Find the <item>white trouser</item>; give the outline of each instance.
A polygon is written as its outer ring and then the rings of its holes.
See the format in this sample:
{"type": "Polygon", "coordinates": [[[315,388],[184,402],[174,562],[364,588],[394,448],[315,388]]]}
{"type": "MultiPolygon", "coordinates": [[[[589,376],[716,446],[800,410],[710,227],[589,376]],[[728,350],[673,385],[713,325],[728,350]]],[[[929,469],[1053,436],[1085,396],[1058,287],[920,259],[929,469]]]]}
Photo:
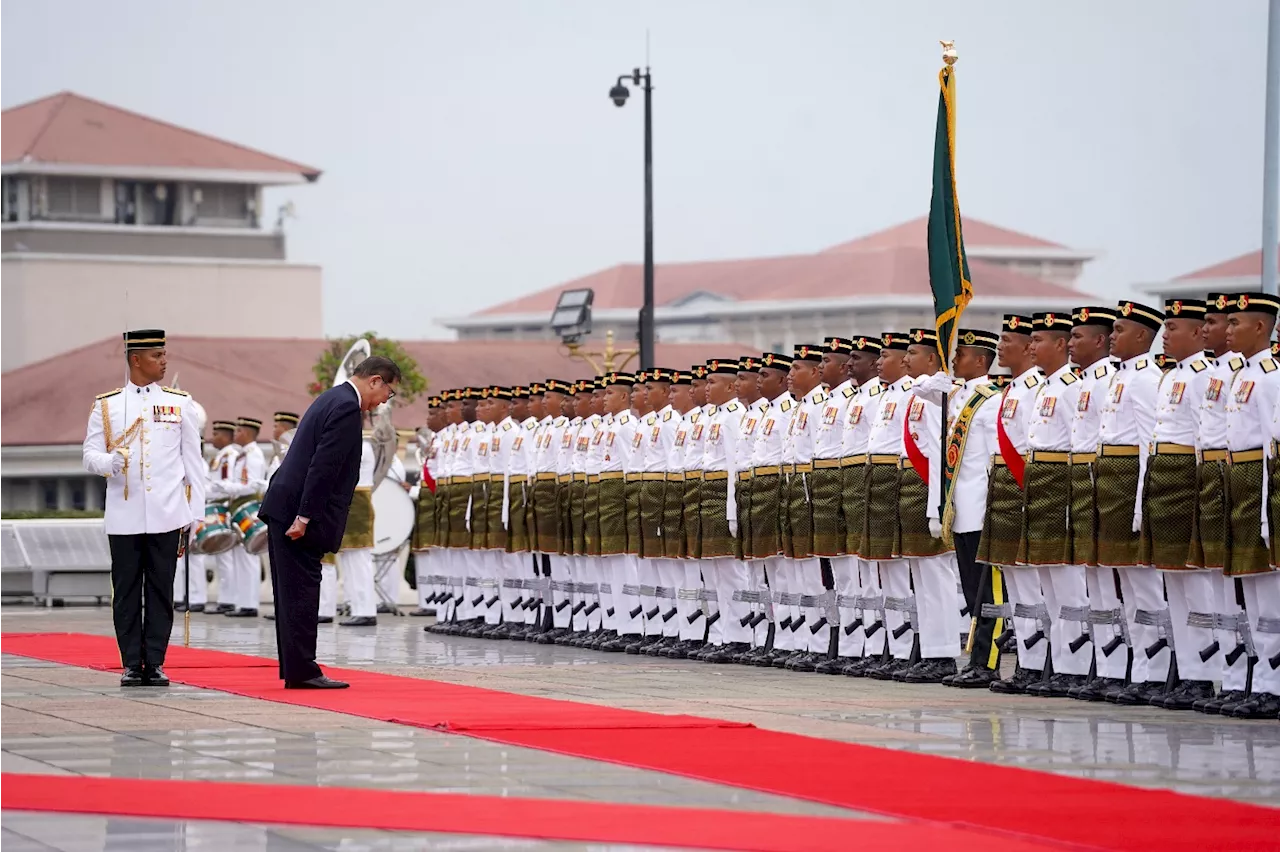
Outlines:
{"type": "Polygon", "coordinates": [[[859,557],[852,555],[830,558],[836,595],[846,599],[846,604],[838,607],[841,622],[838,628],[837,655],[843,658],[860,657],[865,643],[865,636],[861,626],[854,628],[851,633],[846,631],[861,614],[852,607],[852,599],[861,594],[859,582],[859,557]]]}
{"type": "Polygon", "coordinates": [[[1280,652],[1280,633],[1259,631],[1258,619],[1280,620],[1280,573],[1273,572],[1241,578],[1245,600],[1245,607],[1258,656],[1254,669],[1252,686],[1253,694],[1264,693],[1280,697],[1280,668],[1273,669],[1269,660],[1280,652]]]}
{"type": "Polygon", "coordinates": [[[594,584],[598,591],[588,594],[588,610],[594,604],[598,604],[588,617],[588,629],[592,631],[613,629],[613,619],[618,615],[613,598],[614,592],[611,573],[607,568],[603,557],[589,555],[585,560],[588,584],[594,584]],[[613,610],[613,615],[609,615],[609,610],[613,610]]]}
{"type": "Polygon", "coordinates": [[[640,636],[643,632],[643,608],[640,596],[632,592],[630,588],[638,585],[638,567],[634,556],[627,554],[617,554],[602,558],[612,593],[612,603],[608,605],[615,609],[610,628],[614,630],[621,636],[640,636]]]}
{"type": "MultiPolygon", "coordinates": [[[[1220,644],[1220,651],[1216,659],[1221,668],[1220,676],[1223,691],[1243,691],[1248,681],[1248,671],[1247,654],[1243,653],[1239,654],[1232,665],[1227,663],[1226,656],[1236,648],[1239,637],[1235,631],[1217,631],[1215,635],[1220,644]]],[[[1230,616],[1239,616],[1243,614],[1237,595],[1237,582],[1235,578],[1227,576],[1220,570],[1215,570],[1214,586],[1215,596],[1215,611],[1230,616]]]]}
{"type": "Polygon", "coordinates": [[[831,625],[825,625],[813,631],[827,613],[825,606],[815,602],[823,596],[826,591],[822,581],[822,573],[821,560],[816,557],[792,560],[792,577],[795,584],[792,589],[811,602],[802,605],[799,610],[804,617],[804,623],[796,632],[796,649],[825,654],[829,648],[831,625]]]}
{"type": "Polygon", "coordinates": [[[215,575],[217,586],[217,604],[234,604],[236,597],[235,571],[232,554],[232,549],[213,556],[215,575]]]}
{"type": "Polygon", "coordinates": [[[663,637],[676,638],[680,635],[680,606],[678,596],[683,580],[683,569],[679,561],[674,559],[661,558],[652,560],[656,565],[659,585],[670,590],[675,597],[665,597],[658,600],[661,612],[657,620],[660,633],[663,637]]]}
{"type": "MultiPolygon", "coordinates": [[[[884,597],[889,598],[896,598],[908,600],[912,599],[911,574],[908,560],[904,559],[880,560],[878,564],[884,597]]],[[[892,633],[905,623],[905,613],[895,610],[887,610],[885,628],[888,632],[887,640],[892,657],[899,660],[909,659],[914,643],[913,631],[909,629],[902,633],[900,637],[895,637],[892,633]]]]}
{"type": "Polygon", "coordinates": [[[715,567],[716,558],[702,558],[695,562],[700,577],[700,587],[706,597],[705,608],[707,615],[707,620],[701,623],[707,626],[707,634],[706,639],[709,644],[719,646],[725,643],[725,633],[724,614],[720,612],[721,604],[717,593],[715,567]]]}
{"type": "Polygon", "coordinates": [[[454,578],[461,578],[459,550],[452,548],[439,548],[438,553],[439,574],[448,578],[442,587],[442,591],[448,595],[441,604],[437,614],[437,620],[444,622],[452,621],[456,616],[460,602],[461,587],[454,578]]]}
{"type": "Polygon", "coordinates": [[[413,550],[412,555],[414,566],[418,609],[425,609],[431,606],[426,599],[437,590],[434,584],[429,584],[426,578],[435,573],[431,558],[432,550],[413,550]]]}
{"type": "Polygon", "coordinates": [[[929,557],[912,557],[907,560],[914,587],[917,610],[916,630],[920,638],[921,659],[955,659],[960,653],[960,637],[961,620],[960,611],[956,604],[955,590],[959,575],[955,554],[951,552],[929,557]]]}
{"type": "Polygon", "coordinates": [[[752,627],[741,623],[743,618],[750,618],[754,611],[752,605],[746,601],[734,600],[735,592],[747,591],[750,586],[750,572],[746,563],[733,558],[718,558],[713,560],[704,560],[704,573],[709,571],[714,582],[721,615],[719,623],[724,644],[741,643],[750,643],[753,635],[752,627]]]}
{"type": "Polygon", "coordinates": [[[523,597],[526,605],[523,610],[517,611],[516,620],[529,625],[539,624],[545,607],[549,600],[549,591],[546,586],[548,578],[544,574],[544,556],[540,553],[525,552],[517,554],[520,559],[519,576],[532,581],[537,585],[517,591],[517,597],[523,597]],[[541,599],[541,606],[535,603],[541,599]]]}
{"type": "MultiPolygon", "coordinates": [[[[587,630],[588,619],[585,613],[585,609],[590,603],[591,596],[582,591],[574,591],[571,595],[572,604],[570,610],[572,614],[571,622],[572,628],[575,632],[583,632],[587,630]]],[[[573,555],[566,557],[575,587],[580,588],[589,582],[589,573],[586,556],[573,555]]]]}
{"type": "MultiPolygon", "coordinates": [[[[570,627],[573,602],[572,594],[553,587],[548,593],[548,603],[551,607],[553,626],[558,629],[566,629],[570,627]]],[[[572,557],[553,554],[550,557],[552,583],[560,586],[563,590],[563,584],[572,582],[572,574],[570,568],[572,557]]]]}
{"type": "MultiPolygon", "coordinates": [[[[793,634],[789,627],[792,620],[797,617],[791,604],[775,603],[774,610],[776,626],[774,638],[774,649],[781,651],[792,651],[796,650],[793,634]]],[[[790,561],[784,557],[770,557],[765,560],[765,569],[770,587],[774,594],[775,600],[791,594],[790,573],[790,561]]]]}
{"type": "Polygon", "coordinates": [[[1069,646],[1081,636],[1084,626],[1081,622],[1061,619],[1062,608],[1081,610],[1088,610],[1089,600],[1086,573],[1083,567],[1074,565],[1057,565],[1039,567],[1041,588],[1051,619],[1050,639],[1054,674],[1087,675],[1090,668],[1092,651],[1087,641],[1074,653],[1069,646]]]}
{"type": "Polygon", "coordinates": [[[773,605],[767,600],[772,591],[767,584],[766,567],[769,563],[769,559],[754,559],[746,564],[750,574],[750,589],[758,594],[764,603],[757,604],[754,608],[757,613],[761,612],[765,613],[765,618],[759,620],[753,631],[752,643],[757,647],[762,647],[767,644],[771,626],[775,623],[775,618],[769,614],[773,612],[773,605]]]}
{"type": "Polygon", "coordinates": [[[1203,570],[1164,572],[1165,587],[1172,624],[1179,678],[1183,680],[1210,681],[1218,679],[1220,667],[1211,657],[1208,662],[1200,660],[1200,652],[1215,640],[1212,628],[1191,626],[1186,623],[1189,612],[1214,613],[1214,587],[1212,574],[1203,570]]]}
{"type": "Polygon", "coordinates": [[[318,616],[332,618],[336,617],[338,581],[336,566],[325,563],[321,563],[321,579],[319,599],[318,616]]]}
{"type": "Polygon", "coordinates": [[[398,605],[402,574],[398,561],[393,561],[377,581],[378,586],[382,593],[379,597],[379,603],[384,599],[392,606],[398,605]]]}
{"type": "Polygon", "coordinates": [[[205,574],[205,556],[188,551],[187,556],[178,560],[175,573],[174,588],[174,602],[181,602],[185,601],[192,605],[202,605],[207,603],[208,586],[205,574]],[[189,582],[187,567],[188,563],[190,576],[189,582]]]}
{"type": "Polygon", "coordinates": [[[677,589],[679,613],[676,617],[680,640],[702,640],[707,630],[703,602],[699,596],[702,588],[700,571],[698,561],[688,558],[679,560],[680,578],[677,589]]]}
{"type": "MultiPolygon", "coordinates": [[[[640,632],[644,637],[656,637],[661,635],[662,623],[660,619],[663,601],[657,598],[656,595],[642,594],[639,598],[639,605],[642,606],[640,632]]],[[[656,589],[661,584],[655,560],[632,555],[635,566],[637,584],[644,588],[652,587],[656,589]]]]}
{"type": "Polygon", "coordinates": [[[377,596],[374,590],[374,582],[373,554],[371,547],[351,550],[341,550],[337,555],[337,562],[341,571],[343,587],[350,606],[350,617],[376,617],[377,596]]]}
{"type": "Polygon", "coordinates": [[[259,557],[249,553],[242,545],[237,545],[231,552],[234,565],[235,581],[235,598],[230,601],[240,609],[258,609],[259,599],[261,564],[259,557]]]}
{"type": "Polygon", "coordinates": [[[1156,626],[1136,623],[1136,613],[1140,611],[1160,612],[1166,609],[1162,574],[1150,567],[1124,567],[1117,569],[1120,579],[1125,612],[1132,643],[1132,663],[1131,679],[1133,683],[1152,682],[1164,682],[1167,676],[1170,655],[1167,647],[1158,652],[1153,658],[1147,658],[1146,649],[1157,641],[1160,632],[1156,626]]]}
{"type": "MultiPolygon", "coordinates": [[[[1122,634],[1119,624],[1093,624],[1092,629],[1092,643],[1096,677],[1120,680],[1125,678],[1128,663],[1126,649],[1123,645],[1115,649],[1110,656],[1105,655],[1103,649],[1116,637],[1122,634]]],[[[1106,567],[1085,566],[1086,580],[1090,609],[1095,612],[1109,612],[1123,608],[1116,591],[1116,577],[1114,569],[1106,567]]]]}
{"type": "MultiPolygon", "coordinates": [[[[1021,605],[1032,607],[1046,605],[1040,581],[1039,571],[1035,568],[1008,566],[1002,566],[1002,573],[1005,580],[1010,604],[1014,607],[1021,605]]],[[[1043,624],[1035,618],[1024,617],[1011,618],[1018,644],[1017,649],[1018,667],[1042,672],[1045,666],[1050,636],[1047,634],[1028,649],[1026,641],[1043,628],[1043,624]]]]}
{"type": "Polygon", "coordinates": [[[477,591],[477,596],[482,593],[485,598],[480,607],[486,624],[495,626],[500,623],[503,613],[503,593],[511,591],[503,588],[502,582],[505,577],[505,552],[496,550],[484,550],[478,552],[482,580],[485,584],[477,591]]]}
{"type": "MultiPolygon", "coordinates": [[[[886,648],[887,632],[883,624],[870,636],[866,631],[882,617],[880,612],[868,610],[863,612],[864,626],[859,632],[863,637],[863,657],[880,657],[886,648]]],[[[858,557],[859,585],[862,595],[867,598],[879,598],[884,595],[878,563],[858,557]]]]}

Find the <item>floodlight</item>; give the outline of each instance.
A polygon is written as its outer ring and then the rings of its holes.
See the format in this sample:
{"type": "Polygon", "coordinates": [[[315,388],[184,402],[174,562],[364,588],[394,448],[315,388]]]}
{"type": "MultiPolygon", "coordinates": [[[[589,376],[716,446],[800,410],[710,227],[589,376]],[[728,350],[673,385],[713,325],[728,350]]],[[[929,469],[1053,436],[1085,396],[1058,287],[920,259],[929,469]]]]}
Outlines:
{"type": "Polygon", "coordinates": [[[589,333],[591,326],[591,309],[594,293],[592,289],[577,289],[562,292],[550,320],[551,327],[560,337],[566,339],[577,339],[589,333]]]}

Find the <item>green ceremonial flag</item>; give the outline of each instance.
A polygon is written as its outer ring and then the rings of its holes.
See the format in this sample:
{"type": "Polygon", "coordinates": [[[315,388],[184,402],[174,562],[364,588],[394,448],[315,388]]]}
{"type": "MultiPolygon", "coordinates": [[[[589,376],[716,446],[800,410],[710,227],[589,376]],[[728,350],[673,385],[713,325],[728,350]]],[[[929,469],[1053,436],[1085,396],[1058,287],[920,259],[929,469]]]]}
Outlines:
{"type": "Polygon", "coordinates": [[[972,297],[973,291],[963,243],[960,210],[955,185],[955,121],[954,68],[946,65],[939,74],[940,87],[933,166],[933,184],[927,238],[930,283],[934,300],[938,345],[944,370],[948,364],[959,318],[972,297]]]}

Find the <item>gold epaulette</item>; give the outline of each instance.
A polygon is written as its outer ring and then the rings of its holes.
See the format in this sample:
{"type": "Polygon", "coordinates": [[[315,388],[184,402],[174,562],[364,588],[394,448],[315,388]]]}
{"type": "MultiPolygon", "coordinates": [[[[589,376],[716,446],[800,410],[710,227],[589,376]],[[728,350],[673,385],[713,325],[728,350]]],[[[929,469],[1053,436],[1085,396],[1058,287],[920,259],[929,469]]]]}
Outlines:
{"type": "Polygon", "coordinates": [[[1268,357],[1261,360],[1259,363],[1264,373],[1269,373],[1274,371],[1280,367],[1280,364],[1277,364],[1276,360],[1270,357],[1268,357]]]}
{"type": "Polygon", "coordinates": [[[100,400],[122,392],[123,388],[118,388],[113,390],[96,396],[96,399],[100,400]]]}
{"type": "Polygon", "coordinates": [[[1143,358],[1137,361],[1134,366],[1134,370],[1142,370],[1148,368],[1151,364],[1151,360],[1143,358]]]}
{"type": "Polygon", "coordinates": [[[1024,386],[1028,388],[1036,387],[1040,382],[1040,375],[1033,375],[1027,377],[1023,382],[1024,386]]]}
{"type": "Polygon", "coordinates": [[[883,390],[883,386],[879,384],[875,384],[868,392],[869,396],[875,396],[880,394],[883,390]]]}
{"type": "Polygon", "coordinates": [[[843,396],[847,399],[852,397],[856,392],[853,388],[845,388],[842,392],[843,396]]]}
{"type": "Polygon", "coordinates": [[[188,397],[191,395],[187,392],[179,389],[163,386],[162,385],[162,390],[174,394],[188,397]]]}
{"type": "Polygon", "coordinates": [[[785,412],[789,411],[793,404],[792,400],[784,400],[780,407],[781,411],[785,413],[785,412]]]}
{"type": "Polygon", "coordinates": [[[738,402],[734,401],[729,403],[725,406],[725,410],[732,413],[740,410],[741,406],[738,402]]]}
{"type": "Polygon", "coordinates": [[[1108,365],[1104,363],[1104,364],[1097,367],[1093,370],[1093,377],[1096,379],[1100,379],[1106,377],[1108,369],[1108,365]]]}
{"type": "Polygon", "coordinates": [[[1208,364],[1204,359],[1199,359],[1191,363],[1190,368],[1197,373],[1201,372],[1208,368],[1208,364]]]}
{"type": "Polygon", "coordinates": [[[673,416],[673,410],[668,410],[664,416],[663,419],[664,422],[669,421],[673,416]]]}
{"type": "Polygon", "coordinates": [[[1061,376],[1062,382],[1067,385],[1077,382],[1079,380],[1075,373],[1069,371],[1061,376]]]}
{"type": "Polygon", "coordinates": [[[1229,368],[1233,371],[1237,372],[1243,368],[1245,364],[1245,360],[1239,356],[1229,361],[1229,368]]]}

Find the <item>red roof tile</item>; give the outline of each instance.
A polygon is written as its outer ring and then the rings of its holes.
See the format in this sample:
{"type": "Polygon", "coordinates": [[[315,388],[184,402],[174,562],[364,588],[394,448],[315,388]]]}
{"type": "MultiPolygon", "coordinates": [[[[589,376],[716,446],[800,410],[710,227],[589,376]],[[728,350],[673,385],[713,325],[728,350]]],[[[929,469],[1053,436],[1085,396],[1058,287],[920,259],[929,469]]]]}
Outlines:
{"type": "Polygon", "coordinates": [[[1262,252],[1260,248],[1259,250],[1188,273],[1174,280],[1211,279],[1253,276],[1261,277],[1262,269],[1262,252]]]}
{"type": "MultiPolygon", "coordinates": [[[[312,399],[304,390],[313,379],[311,368],[327,341],[302,339],[222,338],[170,336],[167,385],[175,379],[204,407],[210,420],[249,416],[268,420],[275,410],[305,411],[312,399]]],[[[0,383],[0,431],[5,446],[24,445],[78,444],[83,441],[89,411],[96,395],[121,386],[125,379],[123,350],[120,341],[113,337],[4,374],[0,383]]],[[[513,385],[553,378],[575,379],[588,377],[593,373],[584,363],[568,359],[554,342],[441,341],[400,341],[428,379],[431,393],[462,386],[492,384],[513,385]]],[[[655,355],[660,366],[681,368],[717,357],[737,357],[749,351],[738,344],[658,344],[655,355]]],[[[396,412],[397,427],[413,428],[425,422],[426,400],[422,399],[396,412]]]]}
{"type": "MultiPolygon", "coordinates": [[[[826,252],[815,254],[756,259],[660,264],[655,269],[655,305],[671,305],[700,292],[710,292],[736,301],[834,298],[863,296],[928,295],[927,250],[921,246],[826,252]]],[[[593,288],[595,309],[640,307],[643,267],[626,263],[480,311],[477,316],[545,312],[550,313],[563,289],[593,288]]],[[[992,263],[973,259],[969,266],[977,295],[1014,295],[1045,298],[1080,296],[1079,291],[1024,275],[992,263]]]]}
{"type": "MultiPolygon", "coordinates": [[[[860,251],[902,247],[925,248],[927,244],[927,217],[922,217],[828,248],[824,252],[860,251]]],[[[984,222],[980,220],[964,217],[962,221],[963,236],[966,247],[1033,248],[1063,249],[1062,245],[984,222]]]]}
{"type": "Polygon", "coordinates": [[[26,159],[41,163],[121,167],[164,167],[287,173],[317,179],[319,170],[68,92],[63,92],[5,110],[2,114],[4,131],[0,144],[0,157],[6,165],[26,159]]]}

